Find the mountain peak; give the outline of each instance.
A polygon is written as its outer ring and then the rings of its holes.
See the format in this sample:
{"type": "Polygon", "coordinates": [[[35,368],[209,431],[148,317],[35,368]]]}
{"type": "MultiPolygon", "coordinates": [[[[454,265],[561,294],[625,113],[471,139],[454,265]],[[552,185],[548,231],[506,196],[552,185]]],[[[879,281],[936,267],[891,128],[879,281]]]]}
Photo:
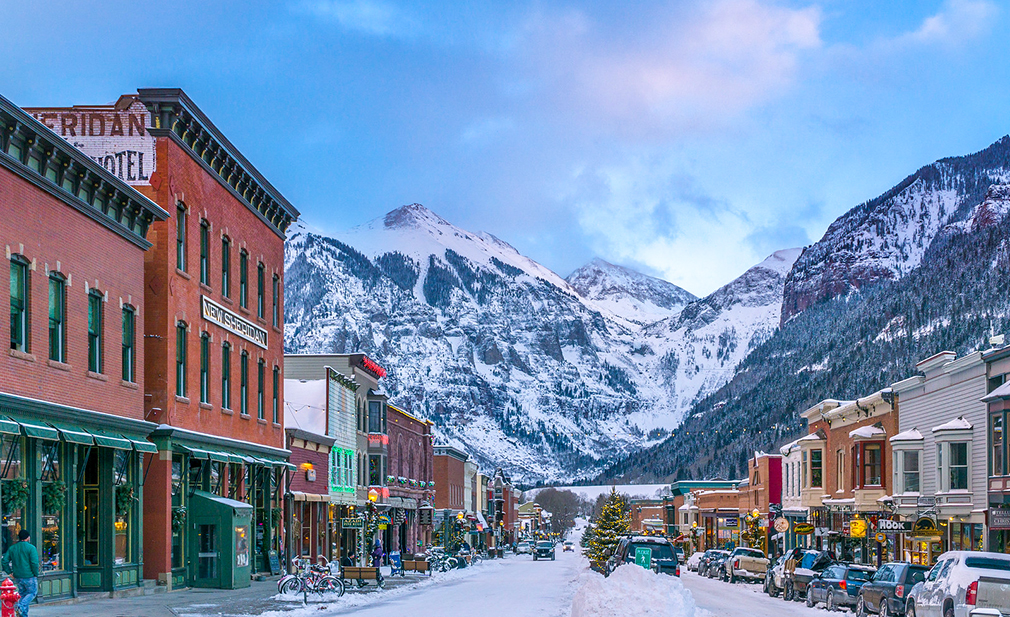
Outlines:
{"type": "Polygon", "coordinates": [[[422,228],[429,228],[441,226],[452,227],[450,223],[442,218],[426,207],[418,203],[412,203],[393,210],[386,214],[383,220],[383,226],[389,229],[422,228]]]}
{"type": "Polygon", "coordinates": [[[565,279],[581,296],[609,309],[616,314],[640,323],[647,323],[660,320],[677,313],[686,305],[696,299],[694,295],[671,283],[636,271],[627,267],[616,265],[599,258],[594,259],[574,272],[565,279]]]}

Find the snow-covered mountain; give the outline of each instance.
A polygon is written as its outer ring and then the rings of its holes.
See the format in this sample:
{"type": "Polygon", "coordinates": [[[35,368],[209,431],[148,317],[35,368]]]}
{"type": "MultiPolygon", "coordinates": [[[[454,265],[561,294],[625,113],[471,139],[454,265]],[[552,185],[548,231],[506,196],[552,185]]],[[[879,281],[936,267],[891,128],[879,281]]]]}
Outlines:
{"type": "Polygon", "coordinates": [[[601,262],[582,269],[569,282],[492,235],[461,230],[420,205],[412,204],[350,231],[329,238],[297,224],[290,232],[286,248],[286,350],[290,353],[364,352],[376,357],[388,370],[385,386],[395,403],[435,422],[440,438],[460,441],[483,465],[507,467],[515,477],[529,481],[591,476],[619,457],[657,442],[676,426],[692,403],[730,379],[734,365],[778,322],[784,271],[798,252],[779,253],[708,297],[688,303],[690,295],[671,284],[601,262]],[[651,311],[665,319],[645,324],[651,311]]]}
{"type": "Polygon", "coordinates": [[[573,272],[565,279],[581,296],[593,301],[596,305],[607,308],[613,313],[643,324],[651,323],[677,314],[685,306],[698,298],[693,294],[673,284],[597,258],[573,272]]]}
{"type": "Polygon", "coordinates": [[[951,223],[964,219],[972,208],[979,204],[991,184],[1010,181],[1010,137],[1004,137],[984,150],[967,156],[947,158],[923,167],[882,195],[852,209],[831,224],[821,240],[806,249],[789,275],[785,286],[782,320],[786,321],[813,304],[851,292],[880,281],[899,279],[918,266],[938,233],[951,223]]]}

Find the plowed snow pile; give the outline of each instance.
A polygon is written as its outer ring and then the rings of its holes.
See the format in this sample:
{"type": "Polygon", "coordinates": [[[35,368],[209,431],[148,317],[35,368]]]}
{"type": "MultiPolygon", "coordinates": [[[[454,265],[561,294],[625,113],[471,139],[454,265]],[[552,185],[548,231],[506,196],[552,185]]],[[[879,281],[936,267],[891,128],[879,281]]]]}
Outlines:
{"type": "Polygon", "coordinates": [[[595,572],[587,570],[581,577],[584,582],[573,597],[571,617],[609,617],[631,614],[641,617],[661,616],[666,617],[700,617],[704,611],[697,610],[692,595],[683,585],[678,577],[657,574],[638,565],[628,564],[618,567],[607,579],[595,572]]]}

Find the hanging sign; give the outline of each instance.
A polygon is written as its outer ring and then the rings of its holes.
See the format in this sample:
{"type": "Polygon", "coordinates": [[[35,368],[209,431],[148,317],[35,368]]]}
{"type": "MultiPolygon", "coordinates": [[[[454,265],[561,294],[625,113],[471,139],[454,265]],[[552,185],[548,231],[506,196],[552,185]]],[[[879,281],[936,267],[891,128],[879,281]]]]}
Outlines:
{"type": "Polygon", "coordinates": [[[429,507],[423,507],[418,509],[418,525],[433,525],[433,509],[429,507]]]}
{"type": "Polygon", "coordinates": [[[913,525],[912,521],[897,521],[889,519],[878,519],[876,527],[878,532],[887,532],[900,533],[911,532],[913,525]]]}
{"type": "Polygon", "coordinates": [[[360,517],[353,518],[341,518],[341,527],[344,529],[363,529],[364,523],[364,519],[360,517]]]}
{"type": "Polygon", "coordinates": [[[855,538],[866,538],[868,526],[866,519],[852,519],[849,523],[849,527],[850,537],[855,538]]]}
{"type": "Polygon", "coordinates": [[[811,535],[814,531],[814,525],[807,523],[796,523],[793,527],[793,532],[797,535],[811,535]]]}
{"type": "Polygon", "coordinates": [[[989,509],[989,528],[992,530],[1010,530],[1010,507],[994,507],[989,509]]]}
{"type": "Polygon", "coordinates": [[[931,517],[920,517],[914,524],[912,532],[913,536],[918,537],[928,538],[942,537],[943,533],[937,529],[936,523],[931,517]]]}
{"type": "Polygon", "coordinates": [[[782,533],[786,532],[789,528],[789,520],[783,517],[780,517],[774,520],[774,528],[777,532],[782,533]]]}
{"type": "Polygon", "coordinates": [[[876,541],[877,542],[881,544],[885,544],[887,540],[886,534],[882,533],[877,533],[875,537],[876,541]]]}

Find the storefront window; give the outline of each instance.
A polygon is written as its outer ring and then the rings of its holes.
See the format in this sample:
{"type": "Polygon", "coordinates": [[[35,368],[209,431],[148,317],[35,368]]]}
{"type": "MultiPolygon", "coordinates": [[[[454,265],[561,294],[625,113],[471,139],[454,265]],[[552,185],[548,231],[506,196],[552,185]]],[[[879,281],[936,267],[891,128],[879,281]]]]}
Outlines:
{"type": "Polygon", "coordinates": [[[121,565],[132,562],[131,520],[135,511],[132,465],[133,459],[133,451],[117,450],[114,455],[115,503],[114,538],[114,565],[121,565]]]}
{"type": "Polygon", "coordinates": [[[369,467],[369,486],[379,486],[383,484],[382,480],[381,457],[380,455],[371,455],[368,457],[369,467]]]}
{"type": "Polygon", "coordinates": [[[101,565],[99,561],[100,509],[99,486],[99,455],[97,449],[90,448],[84,450],[82,454],[82,464],[84,469],[80,508],[81,534],[80,538],[82,561],[82,565],[101,565]]]}
{"type": "Polygon", "coordinates": [[[301,545],[296,549],[297,553],[305,557],[310,556],[311,550],[311,525],[312,521],[311,504],[307,502],[299,502],[295,510],[299,512],[296,522],[300,522],[300,527],[295,527],[300,529],[299,539],[301,545]]]}
{"type": "Polygon", "coordinates": [[[210,461],[210,491],[219,495],[222,487],[221,483],[222,477],[221,463],[214,461],[210,461]]]}
{"type": "Polygon", "coordinates": [[[42,524],[39,550],[42,569],[43,572],[63,570],[63,530],[62,526],[66,502],[66,485],[61,472],[61,452],[62,444],[58,442],[40,442],[38,447],[42,486],[42,524]]]}
{"type": "Polygon", "coordinates": [[[172,537],[171,556],[172,568],[184,568],[184,551],[183,534],[185,522],[185,502],[183,464],[183,454],[173,454],[172,465],[172,537]]]}
{"type": "Polygon", "coordinates": [[[991,416],[991,439],[992,449],[991,468],[993,476],[1002,476],[1004,473],[1003,463],[1004,457],[1004,445],[1003,414],[1000,412],[991,416]]]}
{"type": "Polygon", "coordinates": [[[21,452],[21,445],[22,439],[18,436],[2,435],[2,459],[0,463],[2,470],[0,477],[0,492],[2,496],[3,515],[2,520],[2,549],[4,554],[16,540],[17,535],[24,525],[24,511],[28,496],[28,486],[24,479],[21,452]]]}

